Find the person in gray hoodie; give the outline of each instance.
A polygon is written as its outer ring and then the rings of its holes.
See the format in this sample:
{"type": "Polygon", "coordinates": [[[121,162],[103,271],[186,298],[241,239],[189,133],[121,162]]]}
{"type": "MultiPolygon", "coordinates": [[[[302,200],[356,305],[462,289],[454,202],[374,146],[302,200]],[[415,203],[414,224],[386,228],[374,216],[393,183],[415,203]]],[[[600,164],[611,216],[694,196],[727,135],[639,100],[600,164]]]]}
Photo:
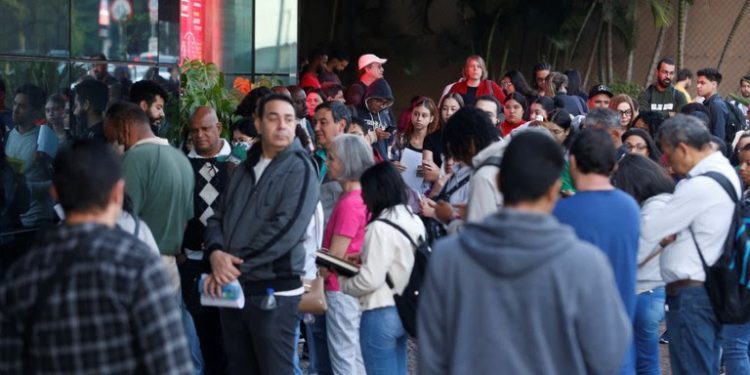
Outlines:
{"type": "Polygon", "coordinates": [[[498,182],[505,200],[503,210],[480,223],[469,223],[461,234],[445,239],[436,245],[421,289],[417,321],[419,340],[419,372],[425,374],[611,374],[618,370],[631,340],[631,324],[621,302],[607,258],[595,247],[578,239],[572,229],[561,224],[550,214],[559,195],[563,157],[560,147],[549,137],[536,132],[523,132],[514,137],[505,151],[498,182]]]}
{"type": "Polygon", "coordinates": [[[208,220],[205,242],[213,272],[204,284],[204,293],[221,296],[221,286],[238,279],[244,292],[246,303],[243,309],[221,308],[221,320],[225,347],[231,374],[289,374],[293,372],[293,356],[298,317],[297,306],[304,291],[301,280],[304,270],[306,254],[304,246],[305,234],[319,199],[319,187],[317,173],[307,152],[295,137],[296,120],[292,100],[284,95],[273,94],[261,99],[255,123],[261,138],[261,143],[250,149],[247,160],[237,167],[214,215],[208,220]]]}

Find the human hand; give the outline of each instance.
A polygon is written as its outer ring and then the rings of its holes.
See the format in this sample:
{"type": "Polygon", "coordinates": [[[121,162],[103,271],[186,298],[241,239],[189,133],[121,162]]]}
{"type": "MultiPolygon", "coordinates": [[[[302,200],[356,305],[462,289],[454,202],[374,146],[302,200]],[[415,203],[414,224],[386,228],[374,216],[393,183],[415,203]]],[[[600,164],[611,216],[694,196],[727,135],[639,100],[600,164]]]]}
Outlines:
{"type": "Polygon", "coordinates": [[[212,272],[212,276],[214,280],[221,285],[225,285],[237,279],[241,274],[241,272],[236,265],[242,264],[244,260],[223,251],[218,250],[211,253],[210,257],[210,261],[212,272]]]}
{"type": "Polygon", "coordinates": [[[356,253],[346,254],[344,258],[347,261],[351,263],[358,264],[358,265],[361,264],[361,252],[356,253]]]}
{"type": "Polygon", "coordinates": [[[435,216],[438,220],[444,223],[448,223],[454,219],[455,213],[451,204],[445,201],[440,200],[436,205],[434,210],[435,216]]]}
{"type": "Polygon", "coordinates": [[[466,204],[455,204],[454,207],[457,219],[458,218],[462,218],[466,217],[466,204]]]}
{"type": "Polygon", "coordinates": [[[390,139],[391,135],[392,134],[386,131],[378,128],[376,128],[375,131],[376,135],[378,140],[383,140],[390,139]]]}
{"type": "Polygon", "coordinates": [[[406,170],[406,166],[401,163],[398,161],[392,161],[392,164],[397,168],[399,172],[403,172],[406,170]]]}
{"type": "Polygon", "coordinates": [[[209,275],[204,279],[203,286],[203,293],[210,296],[217,298],[221,298],[222,294],[222,285],[216,281],[213,275],[209,275]]]}
{"type": "Polygon", "coordinates": [[[435,163],[430,160],[424,160],[421,166],[422,170],[422,174],[425,180],[429,182],[434,182],[439,179],[440,169],[435,163]]]}
{"type": "Polygon", "coordinates": [[[675,234],[668,236],[661,240],[659,244],[661,247],[665,247],[672,243],[676,240],[676,234],[675,234]]]}
{"type": "Polygon", "coordinates": [[[435,209],[436,203],[432,200],[428,198],[423,198],[420,202],[421,215],[430,218],[435,217],[435,209]]]}

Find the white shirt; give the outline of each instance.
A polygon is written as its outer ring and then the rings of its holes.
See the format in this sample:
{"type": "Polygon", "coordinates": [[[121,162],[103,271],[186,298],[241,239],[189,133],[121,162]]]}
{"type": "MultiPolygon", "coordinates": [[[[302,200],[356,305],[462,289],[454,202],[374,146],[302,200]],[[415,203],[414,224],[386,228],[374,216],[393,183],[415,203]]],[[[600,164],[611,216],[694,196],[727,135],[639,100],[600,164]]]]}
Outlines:
{"type": "Polygon", "coordinates": [[[705,275],[700,258],[694,244],[688,228],[691,227],[695,233],[698,244],[707,264],[712,265],[720,256],[731,222],[735,205],[722,187],[710,177],[694,177],[709,171],[715,171],[721,173],[729,179],[737,192],[741,191],[738,176],[726,158],[719,152],[715,152],[701,161],[688,172],[688,177],[677,184],[675,192],[662,209],[643,219],[642,239],[647,242],[657,242],[670,235],[678,233],[676,241],[665,249],[661,256],[660,264],[662,277],[666,283],[686,279],[705,281],[705,275]]]}
{"type": "MultiPolygon", "coordinates": [[[[222,147],[217,155],[213,157],[225,157],[230,155],[232,150],[230,144],[225,139],[219,139],[222,143],[222,147]]],[[[206,158],[198,154],[194,146],[188,154],[188,158],[195,159],[206,159],[206,158]]]]}
{"type": "Polygon", "coordinates": [[[263,173],[269,164],[271,163],[272,159],[268,159],[263,157],[261,157],[255,166],[254,169],[256,184],[258,180],[259,181],[263,173]]]}
{"type": "MultiPolygon", "coordinates": [[[[341,290],[346,294],[359,298],[360,312],[394,305],[393,292],[401,294],[408,283],[414,263],[414,248],[406,237],[396,229],[384,222],[374,221],[367,225],[361,255],[362,265],[358,274],[351,278],[338,276],[341,290]],[[394,285],[393,291],[387,284],[385,275],[389,275],[394,285]]],[[[422,221],[405,205],[401,205],[385,210],[380,216],[398,225],[406,231],[417,244],[419,237],[426,239],[426,232],[422,221]]]]}

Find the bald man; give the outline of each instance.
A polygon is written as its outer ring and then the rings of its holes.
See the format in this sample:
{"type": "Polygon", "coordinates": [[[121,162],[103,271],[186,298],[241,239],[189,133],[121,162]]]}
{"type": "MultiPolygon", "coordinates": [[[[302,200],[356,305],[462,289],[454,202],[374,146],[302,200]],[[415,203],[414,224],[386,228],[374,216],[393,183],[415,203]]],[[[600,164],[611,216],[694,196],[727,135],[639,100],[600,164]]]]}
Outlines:
{"type": "Polygon", "coordinates": [[[199,302],[198,279],[202,273],[211,274],[211,269],[207,257],[204,257],[204,235],[208,218],[213,215],[214,210],[218,204],[220,195],[229,179],[229,159],[231,148],[228,142],[220,137],[223,126],[219,121],[215,110],[207,106],[201,106],[194,111],[190,119],[189,134],[193,147],[187,156],[192,168],[195,187],[193,198],[194,206],[193,217],[189,220],[184,234],[183,247],[184,260],[178,265],[183,288],[183,298],[194,320],[205,365],[205,374],[223,373],[227,365],[226,358],[224,354],[223,341],[218,308],[203,306],[199,302]]]}
{"type": "MultiPolygon", "coordinates": [[[[177,257],[181,255],[185,226],[194,214],[194,180],[189,161],[182,152],[171,146],[167,140],[154,135],[151,129],[149,117],[138,105],[128,102],[117,102],[107,109],[104,122],[104,134],[108,141],[123,146],[125,151],[122,161],[123,176],[125,181],[125,190],[131,201],[133,213],[143,220],[151,230],[158,246],[162,260],[174,286],[174,296],[183,311],[183,321],[195,368],[202,368],[202,361],[193,322],[185,308],[180,290],[180,278],[177,265],[177,257]]],[[[188,289],[192,285],[184,285],[188,289]]]]}

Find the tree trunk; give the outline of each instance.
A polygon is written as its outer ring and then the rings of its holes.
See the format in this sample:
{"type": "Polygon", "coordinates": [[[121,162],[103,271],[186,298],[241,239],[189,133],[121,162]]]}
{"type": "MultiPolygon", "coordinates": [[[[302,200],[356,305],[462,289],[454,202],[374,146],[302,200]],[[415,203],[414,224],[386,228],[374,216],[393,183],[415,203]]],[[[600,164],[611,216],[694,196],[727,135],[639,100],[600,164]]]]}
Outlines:
{"type": "Polygon", "coordinates": [[[595,39],[593,44],[593,48],[590,54],[583,82],[583,88],[588,87],[588,79],[591,73],[594,61],[597,54],[597,50],[600,42],[599,42],[603,27],[604,24],[603,19],[600,22],[599,26],[595,35],[595,39]]]}
{"type": "Polygon", "coordinates": [[[747,10],[750,5],[750,0],[746,0],[743,5],[738,14],[731,29],[724,46],[717,66],[717,70],[720,70],[727,52],[735,35],[739,25],[747,11],[747,10]]]}
{"type": "Polygon", "coordinates": [[[610,20],[607,24],[607,50],[606,48],[607,56],[607,75],[606,79],[607,83],[612,82],[614,78],[613,67],[613,52],[612,23],[610,20]]]}
{"type": "Polygon", "coordinates": [[[560,49],[556,47],[554,47],[553,57],[552,60],[551,65],[553,68],[557,66],[557,63],[559,55],[560,49]]]}
{"type": "Polygon", "coordinates": [[[580,28],[572,46],[569,53],[568,58],[567,65],[570,65],[574,57],[575,52],[581,37],[588,22],[598,2],[599,1],[592,1],[591,6],[588,11],[580,28]]]}
{"type": "Polygon", "coordinates": [[[506,39],[501,65],[500,75],[504,74],[506,70],[507,66],[507,62],[509,54],[510,49],[510,45],[509,40],[506,39]]]}
{"type": "Polygon", "coordinates": [[[685,36],[686,34],[686,29],[689,5],[687,0],[679,0],[678,5],[678,29],[677,31],[678,35],[677,58],[677,69],[681,69],[684,68],[685,36]]]}
{"type": "Polygon", "coordinates": [[[501,13],[502,7],[500,7],[497,12],[495,16],[491,25],[490,34],[489,33],[486,49],[486,56],[485,54],[487,68],[490,72],[491,60],[492,54],[491,54],[494,37],[498,24],[501,13]]]}
{"type": "Polygon", "coordinates": [[[329,33],[328,44],[329,46],[333,44],[335,33],[336,26],[338,22],[339,17],[337,17],[338,5],[339,4],[338,0],[333,0],[332,11],[329,33]]]}
{"type": "MultiPolygon", "coordinates": [[[[606,51],[606,37],[601,37],[599,45],[597,49],[598,69],[598,83],[606,83],[607,81],[606,51]]],[[[606,20],[605,23],[606,26],[606,20]]]]}
{"type": "Polygon", "coordinates": [[[632,82],[633,72],[634,57],[635,51],[634,49],[631,49],[628,54],[627,67],[626,78],[626,82],[632,82]]]}
{"type": "Polygon", "coordinates": [[[654,75],[654,71],[656,70],[658,62],[662,53],[664,42],[665,40],[667,27],[659,28],[659,32],[651,63],[646,77],[645,83],[645,87],[648,87],[652,82],[654,75]]]}

